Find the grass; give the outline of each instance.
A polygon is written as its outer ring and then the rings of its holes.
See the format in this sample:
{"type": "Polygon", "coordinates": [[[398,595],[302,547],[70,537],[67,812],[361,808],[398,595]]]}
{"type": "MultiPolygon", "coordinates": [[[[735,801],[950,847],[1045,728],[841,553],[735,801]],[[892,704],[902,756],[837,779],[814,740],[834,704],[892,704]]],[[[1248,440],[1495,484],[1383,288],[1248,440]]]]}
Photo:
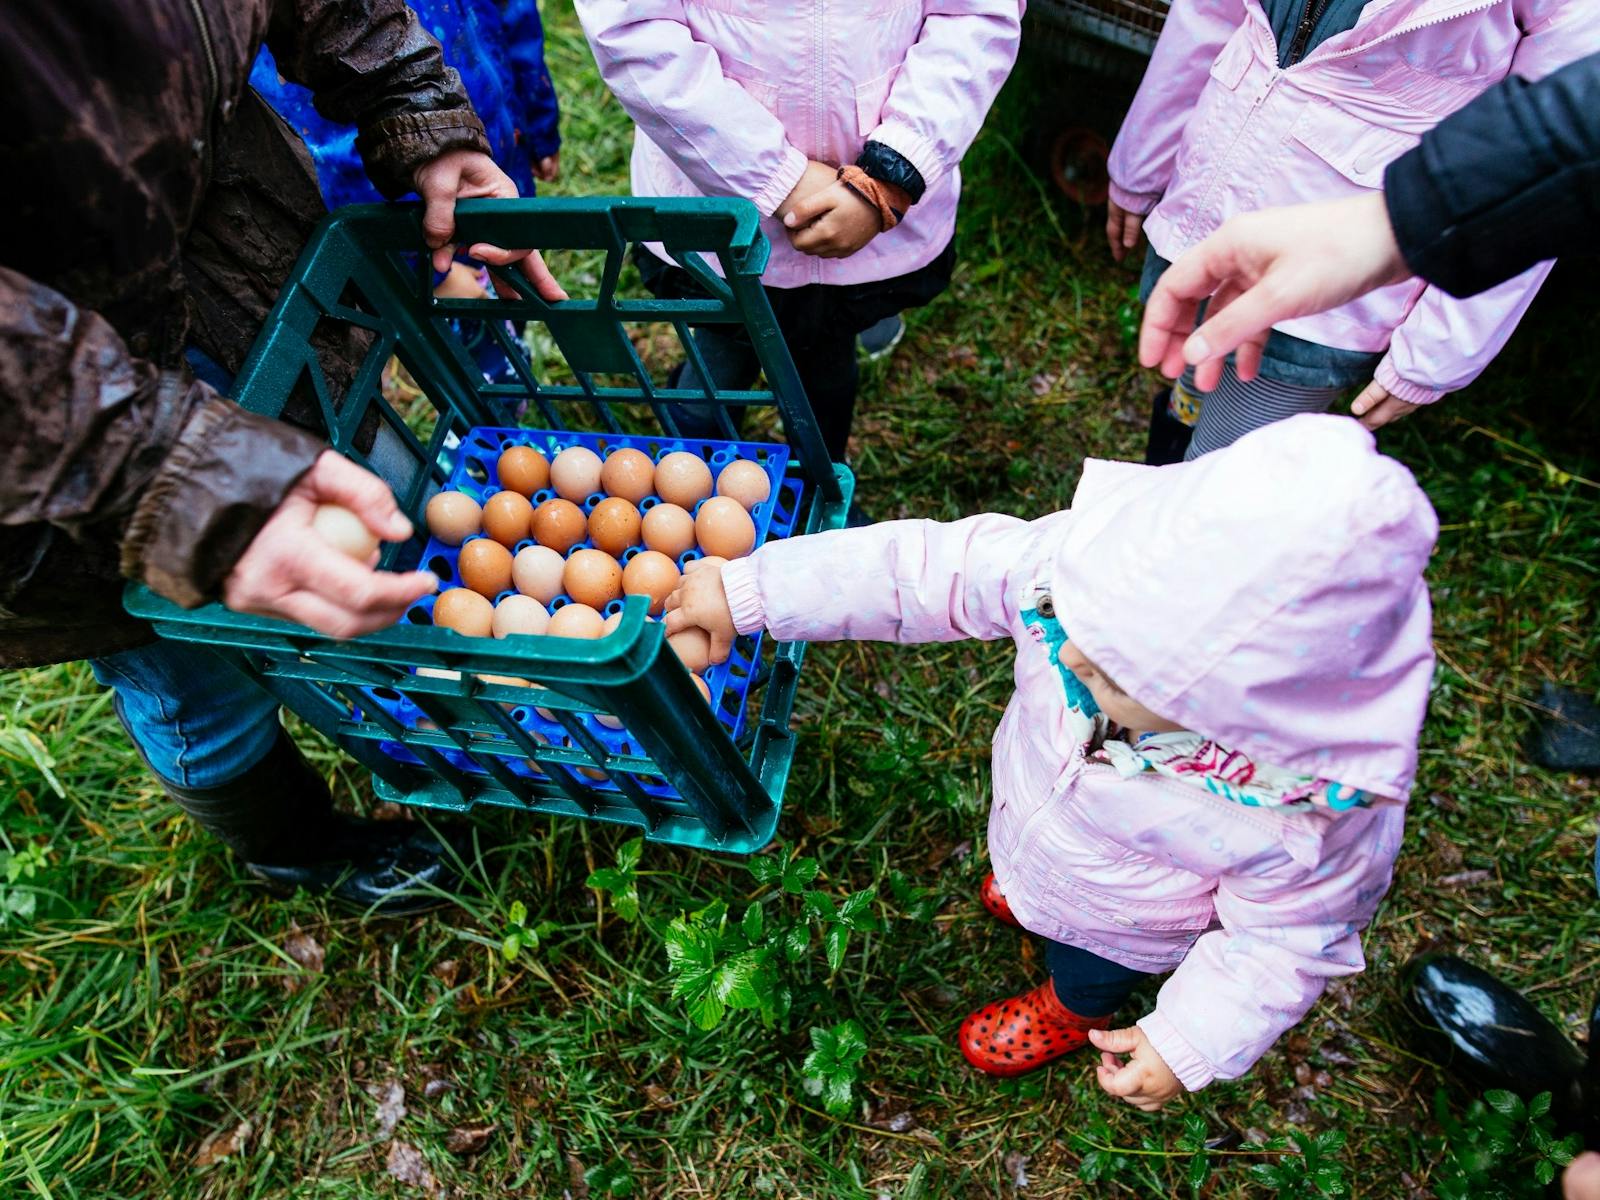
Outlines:
{"type": "MultiPolygon", "coordinates": [[[[1353,1196],[1429,1195],[1436,1168],[1433,1067],[1408,1052],[1395,1004],[1397,968],[1419,946],[1457,946],[1521,986],[1573,1033],[1600,980],[1594,953],[1593,785],[1529,766],[1522,748],[1539,679],[1596,688],[1600,454],[1593,433],[1600,360],[1580,325],[1588,282],[1574,272],[1553,284],[1503,358],[1470,390],[1382,435],[1427,487],[1445,525],[1432,574],[1441,665],[1396,884],[1366,939],[1369,970],[1331,994],[1243,1080],[1216,1085],[1151,1119],[1100,1096],[1083,1056],[1013,1084],[974,1077],[951,1044],[968,1008],[1043,976],[1038,952],[981,914],[988,740],[1010,688],[1007,646],[815,646],[797,711],[803,747],[779,835],[796,854],[817,859],[829,895],[875,887],[877,929],[856,932],[835,971],[816,941],[786,973],[790,1013],[769,1027],[748,1011],[699,1031],[672,994],[657,924],[717,901],[796,921],[801,902],[732,860],[647,846],[636,879],[647,923],[627,923],[584,880],[615,861],[625,833],[566,821],[478,819],[458,905],[421,919],[363,922],[308,899],[272,900],[162,799],[119,734],[105,697],[82,664],[13,673],[0,712],[0,849],[35,872],[0,885],[0,985],[0,1194],[59,1197],[643,1196],[921,1198],[1181,1194],[1190,1164],[1187,1115],[1205,1135],[1344,1131],[1336,1159],[1353,1196]],[[859,1021],[868,1047],[846,1115],[830,1117],[803,1077],[811,1030],[859,1021]],[[519,901],[541,944],[507,962],[499,948],[519,901]]],[[[893,362],[869,374],[860,424],[862,500],[875,514],[953,517],[984,509],[1039,514],[1065,505],[1084,455],[1136,457],[1152,380],[1134,367],[1118,321],[1134,273],[1110,265],[1095,224],[1039,182],[1029,133],[1065,110],[1045,64],[1025,61],[968,160],[959,269],[949,294],[917,314],[893,362]]],[[[565,100],[564,192],[625,191],[629,127],[600,84],[569,9],[551,5],[550,63],[565,100]]],[[[1246,1156],[1215,1156],[1207,1196],[1260,1195],[1246,1156]]],[[[313,749],[344,799],[364,807],[371,787],[324,745],[313,749]]]]}

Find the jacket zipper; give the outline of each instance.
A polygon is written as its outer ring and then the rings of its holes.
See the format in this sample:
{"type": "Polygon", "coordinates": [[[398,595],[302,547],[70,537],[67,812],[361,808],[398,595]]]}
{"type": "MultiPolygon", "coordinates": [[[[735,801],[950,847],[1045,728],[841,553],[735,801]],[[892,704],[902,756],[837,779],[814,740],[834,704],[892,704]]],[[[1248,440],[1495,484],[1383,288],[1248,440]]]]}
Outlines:
{"type": "Polygon", "coordinates": [[[210,174],[212,121],[214,110],[220,94],[220,76],[209,24],[202,5],[202,0],[189,0],[189,6],[197,27],[205,57],[208,85],[205,102],[202,136],[200,148],[202,159],[202,176],[208,178],[210,174]]]}
{"type": "Polygon", "coordinates": [[[1372,41],[1327,55],[1317,62],[1332,61],[1364,52],[1391,39],[1435,25],[1490,9],[1503,0],[1481,0],[1478,3],[1441,15],[1411,24],[1404,24],[1378,37],[1372,41]]]}
{"type": "Polygon", "coordinates": [[[1290,43],[1284,65],[1289,66],[1297,62],[1305,53],[1310,38],[1317,24],[1326,10],[1329,0],[1305,0],[1301,17],[1290,43]]]}

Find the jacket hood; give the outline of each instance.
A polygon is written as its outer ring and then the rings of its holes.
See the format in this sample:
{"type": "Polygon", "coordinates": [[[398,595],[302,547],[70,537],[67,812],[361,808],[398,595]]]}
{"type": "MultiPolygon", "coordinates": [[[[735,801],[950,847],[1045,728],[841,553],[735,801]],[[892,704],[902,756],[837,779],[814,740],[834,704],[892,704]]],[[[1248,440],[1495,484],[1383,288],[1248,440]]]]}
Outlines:
{"type": "Polygon", "coordinates": [[[1347,416],[1302,415],[1264,427],[1199,460],[1162,467],[1087,459],[1053,568],[1053,593],[1070,639],[1123,689],[1153,712],[1263,763],[1403,801],[1409,795],[1433,665],[1430,604],[1423,573],[1439,529],[1432,507],[1406,467],[1378,453],[1372,435],[1347,416]]]}

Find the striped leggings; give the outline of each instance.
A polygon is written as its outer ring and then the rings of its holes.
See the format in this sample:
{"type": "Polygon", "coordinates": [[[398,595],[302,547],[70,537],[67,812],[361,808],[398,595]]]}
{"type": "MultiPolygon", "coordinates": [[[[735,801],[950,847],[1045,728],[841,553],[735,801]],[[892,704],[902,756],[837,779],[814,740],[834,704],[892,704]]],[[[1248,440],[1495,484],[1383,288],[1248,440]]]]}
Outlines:
{"type": "Polygon", "coordinates": [[[1249,382],[1240,381],[1231,362],[1227,362],[1217,388],[1205,393],[1195,391],[1192,367],[1174,387],[1169,407],[1175,417],[1193,426],[1194,432],[1184,457],[1186,462],[1228,445],[1254,429],[1300,413],[1327,411],[1348,388],[1340,387],[1311,387],[1259,377],[1249,382]]]}

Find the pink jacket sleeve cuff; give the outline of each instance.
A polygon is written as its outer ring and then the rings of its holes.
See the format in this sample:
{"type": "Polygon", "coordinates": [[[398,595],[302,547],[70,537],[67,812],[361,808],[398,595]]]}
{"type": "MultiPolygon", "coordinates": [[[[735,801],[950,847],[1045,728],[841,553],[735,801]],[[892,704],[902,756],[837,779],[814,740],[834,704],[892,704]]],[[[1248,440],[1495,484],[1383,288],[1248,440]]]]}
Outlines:
{"type": "Polygon", "coordinates": [[[785,143],[782,162],[777,172],[752,199],[763,218],[771,217],[801,179],[808,162],[804,154],[791,144],[785,143]]]}
{"type": "Polygon", "coordinates": [[[735,628],[739,634],[755,633],[765,627],[766,617],[764,603],[760,593],[758,575],[752,556],[729,562],[722,570],[722,581],[735,628]]]}
{"type": "Polygon", "coordinates": [[[1444,391],[1408,381],[1399,376],[1394,365],[1392,354],[1386,354],[1375,371],[1375,381],[1396,398],[1412,404],[1431,404],[1445,395],[1444,391]]]}
{"type": "Polygon", "coordinates": [[[875,141],[886,146],[900,154],[913,164],[921,175],[926,186],[931,188],[936,181],[948,173],[948,165],[939,158],[932,143],[927,139],[907,126],[891,119],[881,124],[872,132],[867,140],[875,141]]]}
{"type": "Polygon", "coordinates": [[[1216,1078],[1212,1065],[1204,1059],[1179,1032],[1167,1016],[1158,1009],[1140,1019],[1137,1024],[1150,1041],[1154,1048],[1187,1091],[1198,1091],[1216,1078]]]}
{"type": "Polygon", "coordinates": [[[1162,197],[1158,194],[1144,194],[1128,191],[1112,180],[1109,185],[1109,195],[1118,206],[1127,211],[1141,216],[1146,215],[1156,207],[1162,197]]]}

